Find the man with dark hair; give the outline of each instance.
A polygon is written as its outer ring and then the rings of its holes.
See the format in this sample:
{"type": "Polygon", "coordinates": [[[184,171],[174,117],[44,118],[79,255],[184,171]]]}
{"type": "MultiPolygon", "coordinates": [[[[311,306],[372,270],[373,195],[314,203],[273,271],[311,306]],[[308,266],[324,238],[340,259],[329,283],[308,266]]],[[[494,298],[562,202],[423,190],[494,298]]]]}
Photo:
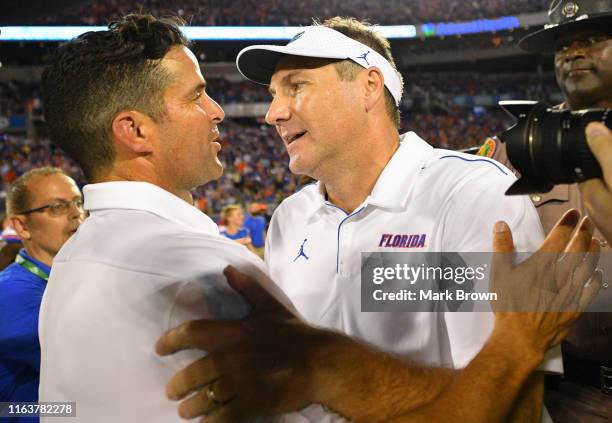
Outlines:
{"type": "Polygon", "coordinates": [[[164,384],[186,358],[162,360],[153,354],[153,345],[162,332],[188,318],[209,317],[234,320],[247,314],[247,304],[227,286],[221,271],[230,263],[252,273],[263,273],[263,264],[244,247],[222,237],[213,221],[192,205],[191,190],[222,175],[222,166],[216,155],[220,149],[218,126],[225,113],[208,95],[199,64],[175,22],[142,15],[128,15],[105,31],[86,33],[64,45],[42,74],[46,117],[54,140],[82,166],[91,184],[84,186],[85,207],[91,214],[78,233],[56,257],[51,278],[43,299],[40,316],[41,372],[40,401],[77,401],[76,422],[180,422],[173,404],[165,398],[164,384]]]}
{"type": "MultiPolygon", "coordinates": [[[[0,402],[37,402],[40,365],[40,352],[38,336],[38,318],[41,301],[49,276],[52,261],[62,246],[76,231],[83,219],[82,198],[76,183],[60,169],[47,167],[32,170],[18,177],[9,188],[6,199],[8,218],[23,243],[24,248],[20,250],[14,262],[0,273],[0,402]]],[[[18,422],[20,417],[8,420],[18,422]]]]}
{"type": "Polygon", "coordinates": [[[43,73],[42,82],[44,89],[44,110],[51,138],[79,163],[89,181],[97,180],[111,171],[118,152],[112,140],[112,128],[109,124],[118,113],[127,109],[133,109],[146,116],[153,123],[163,122],[167,112],[163,94],[164,89],[174,81],[175,75],[160,63],[162,59],[173,46],[188,46],[189,42],[184,36],[174,21],[150,18],[136,19],[132,17],[109,25],[109,31],[85,33],[66,45],[58,51],[54,61],[43,73]],[[77,78],[66,77],[79,75],[77,78]]]}
{"type": "MultiPolygon", "coordinates": [[[[557,81],[565,97],[565,101],[556,108],[575,111],[592,108],[612,108],[612,0],[556,0],[551,2],[549,13],[550,25],[525,37],[518,45],[525,50],[534,53],[554,53],[554,64],[557,81]]],[[[609,405],[612,400],[612,313],[590,312],[582,315],[563,344],[564,378],[549,382],[547,389],[547,404],[552,416],[556,420],[568,419],[574,421],[608,421],[612,416],[609,405]],[[608,389],[603,388],[605,383],[609,384],[608,389]]],[[[555,186],[549,193],[531,195],[531,197],[547,234],[562,214],[572,207],[585,213],[589,211],[588,204],[582,199],[578,184],[555,186]]],[[[594,302],[594,310],[606,309],[612,302],[612,268],[604,268],[604,287],[594,302]]],[[[505,145],[491,138],[480,151],[481,156],[487,151],[489,156],[510,167],[505,145]]],[[[601,239],[602,252],[609,256],[612,252],[610,241],[598,231],[595,236],[601,239]]],[[[586,187],[604,183],[599,179],[586,182],[586,187]]],[[[596,223],[604,225],[603,218],[597,215],[596,223]]],[[[609,215],[605,220],[610,221],[609,215]]]]}

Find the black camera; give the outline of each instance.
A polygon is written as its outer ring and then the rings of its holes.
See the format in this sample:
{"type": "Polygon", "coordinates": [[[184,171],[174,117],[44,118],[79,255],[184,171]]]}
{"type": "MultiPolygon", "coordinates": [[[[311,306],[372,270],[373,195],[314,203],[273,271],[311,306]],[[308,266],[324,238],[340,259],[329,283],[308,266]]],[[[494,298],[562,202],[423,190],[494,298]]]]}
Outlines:
{"type": "Polygon", "coordinates": [[[518,195],[549,192],[555,185],[581,182],[589,179],[602,177],[602,170],[586,143],[585,129],[590,122],[596,121],[604,123],[608,128],[612,127],[612,113],[610,109],[591,109],[578,111],[556,110],[543,103],[535,101],[500,101],[500,106],[508,113],[518,119],[516,124],[497,137],[506,144],[507,155],[512,165],[520,174],[520,179],[509,188],[505,195],[518,195]]]}

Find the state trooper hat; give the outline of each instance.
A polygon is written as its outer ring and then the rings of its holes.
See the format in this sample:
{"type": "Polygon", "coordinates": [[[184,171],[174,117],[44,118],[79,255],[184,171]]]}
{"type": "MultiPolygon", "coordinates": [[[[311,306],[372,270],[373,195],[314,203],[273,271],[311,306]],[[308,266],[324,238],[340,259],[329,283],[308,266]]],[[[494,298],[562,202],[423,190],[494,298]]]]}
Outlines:
{"type": "Polygon", "coordinates": [[[553,0],[548,11],[549,24],[543,29],[528,35],[519,42],[519,47],[527,51],[534,53],[550,52],[554,51],[555,43],[560,36],[585,29],[602,29],[608,32],[612,32],[612,0],[553,0]]]}

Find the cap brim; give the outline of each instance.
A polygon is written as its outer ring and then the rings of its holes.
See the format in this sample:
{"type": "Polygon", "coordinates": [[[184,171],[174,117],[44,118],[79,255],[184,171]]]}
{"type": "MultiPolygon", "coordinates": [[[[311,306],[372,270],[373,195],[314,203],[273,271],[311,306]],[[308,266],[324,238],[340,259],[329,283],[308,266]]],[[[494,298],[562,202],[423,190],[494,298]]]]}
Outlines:
{"type": "Polygon", "coordinates": [[[331,55],[315,49],[309,50],[301,49],[298,51],[294,50],[291,45],[285,46],[257,45],[248,47],[241,51],[236,60],[236,64],[239,71],[243,76],[252,81],[258,83],[268,85],[277,66],[279,61],[282,57],[287,55],[309,57],[333,59],[341,59],[346,58],[335,55],[331,55]]]}
{"type": "Polygon", "coordinates": [[[569,22],[545,29],[542,29],[526,36],[519,41],[519,47],[524,50],[533,53],[539,53],[554,52],[555,44],[558,38],[563,35],[583,29],[596,29],[601,28],[609,32],[612,22],[612,14],[605,14],[607,15],[598,16],[587,19],[569,22]]]}
{"type": "Polygon", "coordinates": [[[236,60],[236,64],[239,71],[243,76],[252,81],[262,84],[269,84],[273,73],[277,66],[278,62],[285,53],[278,50],[272,46],[268,46],[265,48],[254,48],[245,50],[240,53],[236,60]]]}

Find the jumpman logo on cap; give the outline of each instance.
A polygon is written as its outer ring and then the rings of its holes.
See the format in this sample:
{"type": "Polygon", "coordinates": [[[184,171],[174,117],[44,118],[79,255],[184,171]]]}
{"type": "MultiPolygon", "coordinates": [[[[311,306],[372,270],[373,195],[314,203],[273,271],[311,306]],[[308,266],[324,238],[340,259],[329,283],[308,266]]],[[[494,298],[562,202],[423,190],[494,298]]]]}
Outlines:
{"type": "Polygon", "coordinates": [[[304,250],[304,246],[307,241],[305,238],[299,250],[299,252],[297,256],[294,260],[294,262],[297,261],[300,257],[304,257],[307,260],[309,260],[309,257],[305,254],[304,250]]]}
{"type": "Polygon", "coordinates": [[[372,51],[368,51],[366,52],[360,56],[356,57],[359,59],[363,59],[366,63],[368,67],[369,65],[369,63],[367,59],[367,54],[368,56],[371,52],[372,51]]]}
{"type": "Polygon", "coordinates": [[[286,44],[290,44],[297,40],[303,35],[304,35],[305,31],[303,31],[298,33],[286,44]]]}

